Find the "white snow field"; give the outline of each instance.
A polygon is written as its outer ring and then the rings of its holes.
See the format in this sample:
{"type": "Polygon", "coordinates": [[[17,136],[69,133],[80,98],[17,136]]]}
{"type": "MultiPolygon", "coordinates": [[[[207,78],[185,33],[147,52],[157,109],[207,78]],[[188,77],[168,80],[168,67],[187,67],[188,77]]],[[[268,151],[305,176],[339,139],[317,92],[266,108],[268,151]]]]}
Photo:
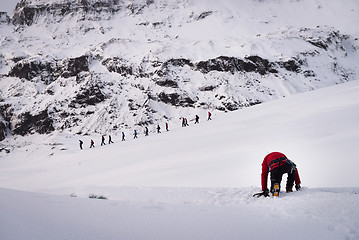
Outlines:
{"type": "Polygon", "coordinates": [[[201,239],[296,239],[359,240],[359,184],[357,170],[359,166],[358,156],[359,80],[284,98],[226,114],[213,116],[213,121],[207,121],[205,116],[201,116],[200,123],[184,128],[170,125],[170,132],[154,133],[147,137],[140,135],[137,140],[128,135],[125,143],[118,137],[113,137],[115,144],[100,146],[100,136],[82,136],[85,146],[83,150],[78,149],[78,136],[56,133],[49,135],[34,135],[32,140],[39,139],[39,145],[30,145],[15,149],[9,154],[1,153],[0,164],[0,239],[9,240],[30,239],[34,240],[49,239],[55,240],[72,239],[134,239],[138,240],[201,239]],[[252,198],[253,194],[260,191],[261,162],[266,154],[273,151],[281,151],[296,163],[302,180],[303,191],[288,193],[282,191],[279,198],[252,198]],[[96,147],[89,150],[89,141],[91,137],[96,141],[96,147]]]}

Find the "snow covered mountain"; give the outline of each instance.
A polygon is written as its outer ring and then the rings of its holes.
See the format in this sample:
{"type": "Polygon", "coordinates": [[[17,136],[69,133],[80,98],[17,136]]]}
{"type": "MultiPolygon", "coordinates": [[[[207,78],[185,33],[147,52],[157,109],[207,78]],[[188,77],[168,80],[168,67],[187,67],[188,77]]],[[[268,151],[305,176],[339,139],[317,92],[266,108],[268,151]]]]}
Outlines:
{"type": "MultiPolygon", "coordinates": [[[[0,226],[1,240],[30,239],[43,240],[84,239],[183,240],[213,239],[298,240],[306,239],[359,240],[359,190],[357,172],[359,166],[357,151],[359,107],[359,80],[333,86],[257,105],[252,107],[218,116],[211,121],[204,121],[186,128],[178,127],[169,131],[133,139],[128,138],[124,143],[115,138],[115,143],[88,149],[90,136],[80,136],[85,143],[83,151],[78,148],[78,136],[57,136],[53,133],[43,136],[36,134],[28,137],[36,137],[35,144],[30,144],[0,159],[0,226]],[[302,191],[289,193],[281,192],[279,198],[252,198],[253,193],[260,191],[261,162],[268,151],[282,151],[297,164],[303,187],[302,191]],[[58,144],[52,144],[50,149],[40,141],[44,138],[50,142],[55,139],[58,144]]],[[[285,185],[285,174],[281,184],[285,185]]]]}
{"type": "Polygon", "coordinates": [[[22,0],[11,15],[0,12],[0,239],[147,239],[152,240],[191,239],[297,239],[358,240],[359,236],[358,178],[357,143],[359,135],[357,121],[359,117],[358,36],[359,5],[356,0],[220,0],[118,0],[106,1],[22,0]],[[296,163],[302,180],[302,191],[290,193],[281,192],[279,198],[252,198],[253,193],[260,191],[261,161],[270,151],[281,151],[296,163]],[[141,130],[145,125],[152,129],[165,121],[170,123],[170,131],[144,137],[141,130]],[[181,128],[179,117],[193,118],[198,113],[201,123],[181,128]],[[112,134],[114,143],[99,147],[102,134],[112,134]],[[208,110],[213,113],[213,121],[204,121],[208,110]],[[141,133],[137,140],[130,135],[135,128],[141,133]],[[90,139],[95,139],[96,148],[89,149],[90,139]],[[78,149],[79,139],[84,140],[84,150],[78,149]],[[127,140],[122,142],[119,135],[124,130],[127,140]]]}
{"type": "Polygon", "coordinates": [[[23,136],[34,133],[46,134],[55,131],[66,131],[72,134],[116,134],[124,130],[140,126],[153,126],[167,121],[177,123],[181,117],[193,118],[196,113],[204,117],[208,110],[215,114],[234,110],[279,98],[353,80],[358,78],[358,30],[355,26],[359,18],[359,6],[355,0],[342,2],[331,0],[274,1],[234,0],[215,1],[193,0],[152,0],[142,1],[106,0],[102,1],[86,0],[21,0],[10,17],[4,12],[0,16],[0,139],[11,145],[16,134],[23,136]]]}

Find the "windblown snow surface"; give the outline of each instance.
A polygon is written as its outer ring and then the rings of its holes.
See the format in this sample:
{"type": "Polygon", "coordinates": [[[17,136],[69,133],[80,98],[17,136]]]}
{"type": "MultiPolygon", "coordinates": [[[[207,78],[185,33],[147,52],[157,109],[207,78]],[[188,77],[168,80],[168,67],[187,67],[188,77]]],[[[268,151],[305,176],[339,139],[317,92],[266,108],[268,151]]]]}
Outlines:
{"type": "Polygon", "coordinates": [[[208,121],[201,115],[200,124],[190,123],[190,127],[170,126],[170,132],[154,133],[147,137],[140,135],[137,140],[128,135],[125,142],[115,138],[113,144],[100,147],[98,138],[95,148],[89,149],[90,136],[82,138],[86,145],[82,151],[78,147],[78,137],[59,134],[32,136],[49,145],[30,145],[19,149],[7,156],[0,159],[0,238],[6,240],[17,239],[87,239],[147,239],[152,240],[167,239],[298,239],[359,239],[359,212],[358,157],[359,80],[292,96],[233,112],[214,116],[212,121],[208,121]],[[302,181],[303,191],[288,193],[282,191],[279,198],[252,198],[253,194],[260,191],[260,174],[262,158],[271,151],[281,151],[297,164],[302,181]]]}

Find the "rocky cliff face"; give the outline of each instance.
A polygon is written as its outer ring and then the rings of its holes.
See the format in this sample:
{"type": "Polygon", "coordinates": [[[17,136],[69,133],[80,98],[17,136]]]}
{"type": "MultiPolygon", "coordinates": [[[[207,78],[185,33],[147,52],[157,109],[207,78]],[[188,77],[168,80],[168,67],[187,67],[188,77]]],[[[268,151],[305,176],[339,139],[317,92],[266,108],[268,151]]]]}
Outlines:
{"type": "Polygon", "coordinates": [[[0,24],[9,24],[10,22],[10,18],[7,14],[6,12],[0,12],[0,24]]]}
{"type": "Polygon", "coordinates": [[[1,28],[5,34],[1,41],[0,62],[1,66],[0,129],[0,140],[5,139],[7,132],[11,135],[24,135],[36,132],[42,134],[64,129],[80,134],[115,132],[121,129],[153,124],[164,120],[175,121],[180,117],[208,111],[231,111],[285,96],[355,79],[358,75],[358,69],[352,61],[358,59],[358,39],[327,26],[314,28],[294,27],[285,27],[278,31],[263,32],[247,39],[230,40],[235,34],[216,40],[199,39],[195,40],[185,34],[185,27],[197,31],[219,19],[227,19],[226,13],[213,6],[194,5],[191,1],[134,1],[130,2],[117,0],[107,1],[34,1],[22,0],[17,6],[11,19],[0,14],[1,28]],[[273,54],[257,51],[259,47],[273,50],[273,54]],[[180,15],[170,15],[177,11],[180,15]],[[159,15],[153,16],[154,10],[159,15]]]}
{"type": "Polygon", "coordinates": [[[126,10],[131,12],[133,14],[139,14],[143,8],[153,3],[153,1],[142,1],[138,4],[119,0],[112,0],[100,1],[84,0],[52,1],[37,1],[21,0],[17,5],[12,20],[13,24],[18,25],[25,25],[29,26],[38,23],[39,21],[54,22],[58,22],[62,21],[64,16],[73,15],[78,21],[85,20],[98,21],[111,19],[117,12],[126,10]]]}

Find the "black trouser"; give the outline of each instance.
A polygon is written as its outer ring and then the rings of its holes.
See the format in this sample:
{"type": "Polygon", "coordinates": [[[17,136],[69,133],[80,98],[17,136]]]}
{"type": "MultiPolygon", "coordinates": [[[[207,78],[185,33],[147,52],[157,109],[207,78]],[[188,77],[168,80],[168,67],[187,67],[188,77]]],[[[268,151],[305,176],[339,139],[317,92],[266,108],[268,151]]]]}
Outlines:
{"type": "Polygon", "coordinates": [[[288,163],[284,163],[284,164],[276,168],[271,170],[270,174],[271,182],[271,190],[269,191],[273,192],[274,185],[275,183],[279,183],[279,187],[281,184],[283,174],[287,173],[288,175],[286,185],[286,189],[287,191],[292,190],[294,184],[295,178],[295,170],[296,172],[295,166],[293,166],[288,163]]]}

